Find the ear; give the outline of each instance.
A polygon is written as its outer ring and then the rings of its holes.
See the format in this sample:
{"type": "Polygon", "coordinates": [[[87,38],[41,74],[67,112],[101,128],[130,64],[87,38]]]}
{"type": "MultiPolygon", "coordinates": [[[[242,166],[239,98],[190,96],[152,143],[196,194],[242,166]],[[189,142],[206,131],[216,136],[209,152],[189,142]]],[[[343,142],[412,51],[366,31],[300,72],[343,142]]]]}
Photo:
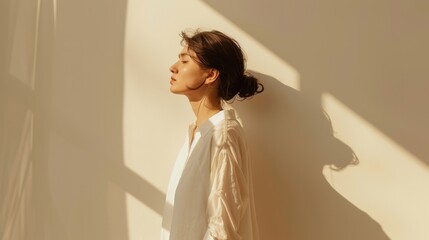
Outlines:
{"type": "Polygon", "coordinates": [[[214,83],[218,79],[219,75],[219,71],[216,69],[210,69],[206,78],[205,84],[209,84],[210,85],[214,83]]]}

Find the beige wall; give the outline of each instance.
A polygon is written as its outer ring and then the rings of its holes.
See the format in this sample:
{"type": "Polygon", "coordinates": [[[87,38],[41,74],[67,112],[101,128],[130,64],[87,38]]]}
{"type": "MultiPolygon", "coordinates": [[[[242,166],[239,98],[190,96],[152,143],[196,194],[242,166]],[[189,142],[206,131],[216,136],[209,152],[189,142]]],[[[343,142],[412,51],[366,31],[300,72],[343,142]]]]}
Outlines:
{"type": "Polygon", "coordinates": [[[417,0],[400,3],[384,1],[363,1],[345,4],[342,0],[311,4],[300,1],[249,2],[241,1],[168,1],[131,0],[127,1],[5,0],[0,3],[0,94],[0,239],[159,239],[164,198],[171,166],[193,116],[185,97],[169,94],[169,66],[175,61],[180,50],[179,30],[198,27],[218,29],[236,38],[245,50],[249,59],[248,68],[264,82],[267,91],[248,101],[234,103],[244,121],[254,162],[255,192],[262,239],[426,239],[429,235],[429,191],[428,108],[427,62],[429,35],[426,30],[428,3],[417,0]],[[339,165],[343,170],[331,170],[339,165]]]}

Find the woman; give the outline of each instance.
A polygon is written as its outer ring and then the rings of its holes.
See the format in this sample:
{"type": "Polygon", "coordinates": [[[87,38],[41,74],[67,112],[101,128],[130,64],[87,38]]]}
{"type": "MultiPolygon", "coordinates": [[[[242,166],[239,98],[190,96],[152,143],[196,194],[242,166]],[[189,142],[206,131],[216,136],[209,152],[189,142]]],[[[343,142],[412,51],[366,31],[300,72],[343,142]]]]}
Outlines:
{"type": "Polygon", "coordinates": [[[189,126],[189,131],[184,144],[176,160],[171,176],[166,198],[166,202],[163,220],[162,239],[179,240],[201,240],[222,239],[234,240],[238,239],[249,240],[259,239],[254,205],[251,172],[251,165],[248,158],[243,130],[234,110],[225,101],[233,99],[238,95],[240,99],[245,99],[263,91],[263,85],[259,83],[256,78],[245,72],[245,60],[239,44],[233,39],[218,31],[197,31],[192,34],[181,32],[183,49],[179,54],[179,60],[170,67],[171,74],[170,89],[172,93],[185,95],[188,99],[195,114],[197,120],[189,126]]]}

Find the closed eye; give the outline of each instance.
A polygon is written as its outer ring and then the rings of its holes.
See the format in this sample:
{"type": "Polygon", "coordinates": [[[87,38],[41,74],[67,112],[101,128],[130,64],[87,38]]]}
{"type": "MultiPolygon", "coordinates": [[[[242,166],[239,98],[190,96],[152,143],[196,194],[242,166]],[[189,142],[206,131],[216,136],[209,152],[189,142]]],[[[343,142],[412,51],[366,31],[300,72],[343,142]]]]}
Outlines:
{"type": "Polygon", "coordinates": [[[183,63],[187,63],[188,61],[188,59],[186,59],[190,56],[186,53],[180,53],[178,56],[179,60],[183,63]]]}

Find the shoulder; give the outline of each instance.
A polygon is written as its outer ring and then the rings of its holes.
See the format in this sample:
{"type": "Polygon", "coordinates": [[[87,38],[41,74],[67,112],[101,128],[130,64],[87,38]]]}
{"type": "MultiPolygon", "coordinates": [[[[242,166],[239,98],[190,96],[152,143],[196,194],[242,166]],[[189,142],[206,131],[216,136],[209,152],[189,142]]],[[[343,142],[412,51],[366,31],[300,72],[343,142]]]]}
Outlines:
{"type": "Polygon", "coordinates": [[[225,118],[221,123],[213,127],[213,143],[218,146],[228,144],[233,144],[242,142],[244,139],[244,133],[243,128],[240,122],[236,119],[231,119],[225,118]]]}

